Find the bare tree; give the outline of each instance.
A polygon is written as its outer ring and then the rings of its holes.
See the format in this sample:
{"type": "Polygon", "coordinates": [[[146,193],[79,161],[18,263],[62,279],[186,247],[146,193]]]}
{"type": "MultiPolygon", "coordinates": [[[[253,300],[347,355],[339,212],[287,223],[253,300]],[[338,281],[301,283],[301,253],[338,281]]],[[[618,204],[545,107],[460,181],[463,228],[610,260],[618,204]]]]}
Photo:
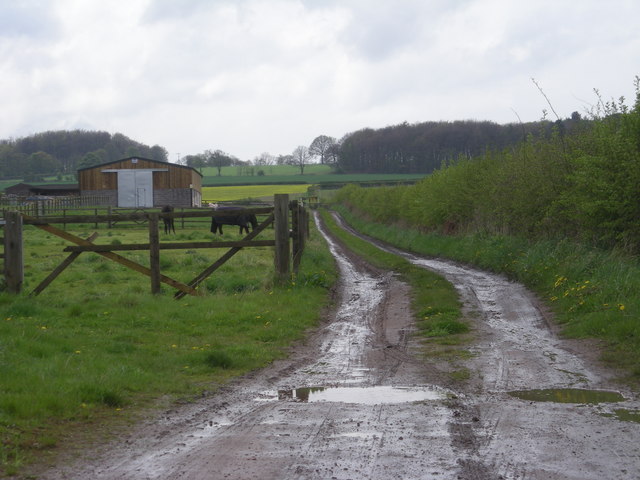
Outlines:
{"type": "Polygon", "coordinates": [[[259,166],[267,166],[272,165],[276,162],[276,158],[272,155],[267,152],[263,152],[263,153],[256,157],[255,157],[253,161],[254,165],[259,166]]]}
{"type": "Polygon", "coordinates": [[[321,164],[325,164],[330,150],[336,143],[336,139],[325,135],[320,135],[314,139],[309,148],[310,155],[319,157],[321,164]]]}
{"type": "Polygon", "coordinates": [[[309,152],[309,148],[305,146],[298,146],[292,153],[294,164],[300,168],[300,174],[303,175],[304,173],[304,167],[310,162],[311,156],[309,152]]]}

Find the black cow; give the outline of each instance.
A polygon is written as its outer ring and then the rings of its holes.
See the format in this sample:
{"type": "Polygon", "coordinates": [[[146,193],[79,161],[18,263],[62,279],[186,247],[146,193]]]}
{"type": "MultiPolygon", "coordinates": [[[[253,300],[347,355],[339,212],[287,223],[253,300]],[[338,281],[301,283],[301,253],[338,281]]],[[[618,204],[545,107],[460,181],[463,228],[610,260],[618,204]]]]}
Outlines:
{"type": "MultiPolygon", "coordinates": [[[[165,234],[171,233],[172,230],[175,235],[174,217],[166,217],[162,217],[164,224],[164,230],[165,234]]],[[[161,212],[164,213],[174,213],[174,209],[171,205],[167,205],[162,208],[161,212]]]]}
{"type": "MultiPolygon", "coordinates": [[[[239,233],[242,234],[244,230],[249,234],[249,224],[254,231],[258,224],[255,214],[239,214],[235,215],[213,216],[211,223],[211,231],[214,235],[218,230],[221,235],[223,234],[222,225],[238,225],[240,229],[239,233]]],[[[238,207],[219,207],[215,210],[221,211],[240,210],[238,207]]]]}

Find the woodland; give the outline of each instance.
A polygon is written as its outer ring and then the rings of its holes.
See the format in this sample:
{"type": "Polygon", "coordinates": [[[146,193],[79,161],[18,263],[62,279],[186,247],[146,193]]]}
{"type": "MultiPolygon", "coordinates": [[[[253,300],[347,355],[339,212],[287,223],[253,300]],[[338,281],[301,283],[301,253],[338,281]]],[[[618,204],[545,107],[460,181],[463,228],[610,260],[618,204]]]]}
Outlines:
{"type": "MultiPolygon", "coordinates": [[[[591,121],[574,112],[570,118],[553,122],[546,120],[527,123],[498,124],[493,122],[471,120],[448,122],[403,123],[378,129],[366,128],[346,134],[340,141],[325,135],[317,136],[309,146],[299,146],[289,155],[276,155],[265,153],[251,160],[242,160],[218,149],[184,156],[179,162],[195,168],[214,167],[220,176],[222,167],[241,165],[296,165],[302,175],[306,164],[317,163],[332,165],[335,173],[428,174],[440,167],[442,163],[460,157],[470,158],[484,153],[488,150],[500,150],[519,143],[532,134],[549,138],[554,132],[567,135],[586,127],[591,121]]],[[[107,132],[75,130],[71,131],[48,131],[17,139],[0,140],[0,179],[22,179],[34,182],[53,176],[61,180],[72,180],[77,169],[88,167],[130,156],[139,156],[161,161],[169,161],[166,149],[159,145],[147,146],[120,133],[111,134],[107,132]]]]}

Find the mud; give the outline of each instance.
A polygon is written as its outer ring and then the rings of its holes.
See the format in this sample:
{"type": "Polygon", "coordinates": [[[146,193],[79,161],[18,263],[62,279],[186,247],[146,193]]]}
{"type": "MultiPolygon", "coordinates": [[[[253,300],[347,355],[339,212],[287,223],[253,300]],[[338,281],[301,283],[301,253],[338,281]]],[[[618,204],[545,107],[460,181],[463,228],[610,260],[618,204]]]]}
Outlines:
{"type": "Polygon", "coordinates": [[[639,412],[640,403],[636,393],[615,387],[610,373],[594,364],[592,347],[560,339],[553,332],[535,298],[521,286],[499,276],[443,261],[423,258],[397,251],[417,265],[440,272],[458,288],[475,340],[468,356],[451,361],[424,356],[413,330],[408,287],[391,272],[379,272],[344,252],[340,245],[328,239],[342,274],[336,311],[288,358],[236,382],[219,394],[173,410],[136,428],[130,435],[64,464],[37,473],[40,479],[434,479],[638,479],[640,470],[640,425],[615,412],[639,412]],[[621,394],[617,401],[559,403],[524,400],[509,393],[545,389],[602,390],[621,394]],[[458,371],[469,372],[462,381],[455,378],[458,371]]]}

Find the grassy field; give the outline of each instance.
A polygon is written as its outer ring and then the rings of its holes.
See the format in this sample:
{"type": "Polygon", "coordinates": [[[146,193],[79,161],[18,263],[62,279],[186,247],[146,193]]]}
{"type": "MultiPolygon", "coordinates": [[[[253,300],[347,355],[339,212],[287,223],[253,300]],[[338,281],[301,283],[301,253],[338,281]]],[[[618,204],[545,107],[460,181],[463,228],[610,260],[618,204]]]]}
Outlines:
{"type": "Polygon", "coordinates": [[[309,189],[309,185],[303,184],[295,184],[291,185],[248,185],[207,187],[203,187],[202,192],[202,196],[203,202],[211,203],[227,201],[246,200],[252,200],[256,199],[267,200],[272,200],[274,194],[289,194],[293,199],[301,195],[305,195],[309,189]]]}
{"type": "MultiPolygon", "coordinates": [[[[83,254],[39,296],[0,294],[0,476],[13,474],[34,455],[53,451],[63,437],[80,443],[105,434],[116,424],[126,424],[142,411],[218,388],[232,377],[263,366],[286,353],[286,348],[317,322],[336,275],[333,261],[324,243],[314,229],[302,262],[300,274],[285,286],[274,285],[272,248],[244,249],[201,285],[201,295],[176,301],[167,286],[159,296],[150,295],[150,279],[94,254],[83,254]]],[[[61,251],[67,242],[33,227],[25,227],[25,292],[29,292],[68,255],[61,251]]],[[[219,250],[181,250],[161,252],[161,273],[187,283],[223,253],[219,250]]],[[[136,229],[101,231],[96,244],[141,243],[149,240],[146,225],[136,229]]],[[[179,230],[177,237],[161,234],[161,241],[205,241],[212,235],[200,230],[179,230]]],[[[126,252],[122,255],[148,266],[148,252],[126,252]]],[[[71,232],[84,237],[94,229],[79,227],[71,232]]],[[[223,238],[238,238],[235,229],[223,238]]]]}

